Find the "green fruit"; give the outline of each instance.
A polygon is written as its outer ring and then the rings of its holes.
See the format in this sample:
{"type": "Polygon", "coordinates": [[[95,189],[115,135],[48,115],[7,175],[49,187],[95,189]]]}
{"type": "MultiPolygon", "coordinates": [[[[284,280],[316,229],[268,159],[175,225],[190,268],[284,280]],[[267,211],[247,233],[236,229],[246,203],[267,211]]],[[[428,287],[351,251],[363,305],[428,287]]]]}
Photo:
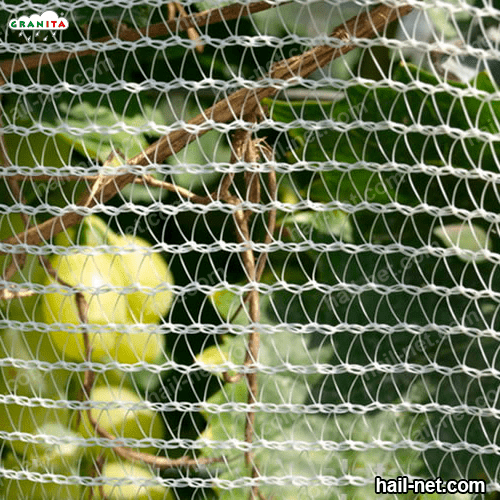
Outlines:
{"type": "MultiPolygon", "coordinates": [[[[69,144],[61,139],[60,133],[54,136],[50,136],[43,132],[32,132],[28,135],[6,134],[4,138],[8,153],[12,162],[19,165],[33,167],[38,167],[41,165],[48,165],[59,168],[68,165],[73,147],[69,144]]],[[[34,125],[30,119],[20,119],[15,119],[17,124],[28,128],[34,125]]],[[[41,183],[37,183],[38,190],[40,190],[41,183]]],[[[30,189],[29,194],[31,195],[30,189]]]]}
{"type": "Polygon", "coordinates": [[[120,362],[133,364],[138,362],[155,363],[163,351],[164,347],[164,340],[161,334],[149,332],[138,326],[130,333],[118,335],[116,341],[114,358],[120,362]]]}
{"type": "Polygon", "coordinates": [[[39,430],[40,436],[36,443],[27,444],[22,455],[19,455],[23,461],[29,461],[35,468],[40,469],[44,468],[58,474],[64,474],[70,469],[75,469],[80,462],[83,456],[84,448],[80,445],[81,435],[71,431],[68,425],[53,422],[42,425],[39,430]],[[55,443],[53,441],[64,437],[65,442],[55,443]]]}
{"type": "MultiPolygon", "coordinates": [[[[125,255],[104,254],[92,256],[81,254],[54,257],[51,262],[61,279],[73,286],[83,285],[92,288],[83,294],[89,304],[88,314],[88,324],[107,326],[98,332],[90,332],[89,338],[93,346],[92,360],[105,362],[114,359],[122,363],[135,363],[139,362],[154,363],[163,353],[163,336],[140,325],[157,322],[170,308],[173,296],[171,291],[164,290],[152,295],[144,292],[127,293],[121,289],[133,286],[160,287],[164,282],[173,283],[172,275],[162,257],[156,254],[145,256],[137,252],[125,255]],[[92,289],[99,286],[115,286],[118,292],[95,293],[92,289]],[[110,324],[128,325],[129,333],[118,333],[110,324]],[[130,325],[137,326],[130,332],[130,325]]],[[[137,245],[141,247],[149,247],[148,243],[139,238],[117,236],[99,217],[89,216],[83,222],[79,229],[58,235],[55,240],[58,245],[71,246],[78,244],[94,247],[100,245],[137,245]]],[[[42,320],[49,324],[57,322],[80,324],[74,296],[57,293],[51,293],[44,298],[42,320]]],[[[83,361],[85,357],[83,335],[77,332],[51,332],[53,344],[65,359],[83,361]]],[[[46,284],[54,284],[54,279],[46,279],[46,284]]]]}
{"type": "Polygon", "coordinates": [[[203,352],[196,356],[196,362],[202,365],[203,369],[216,374],[222,378],[223,374],[222,372],[213,368],[228,362],[229,360],[228,354],[227,350],[222,349],[220,345],[214,345],[205,349],[203,352]]]}
{"type": "MultiPolygon", "coordinates": [[[[51,376],[51,372],[43,371],[35,367],[24,368],[13,366],[0,366],[0,385],[4,390],[8,387],[8,392],[20,396],[35,397],[51,397],[57,393],[57,384],[51,376]]],[[[36,337],[40,335],[36,332],[31,332],[25,333],[19,330],[7,329],[0,332],[0,359],[11,358],[26,361],[31,361],[36,355],[32,350],[29,341],[30,336],[36,337]]]]}
{"type": "MultiPolygon", "coordinates": [[[[99,293],[97,289],[114,285],[111,275],[111,263],[107,255],[99,255],[91,256],[80,254],[64,256],[56,256],[51,262],[60,279],[72,286],[80,286],[89,287],[88,291],[82,292],[88,305],[87,316],[87,322],[92,325],[101,325],[105,327],[99,332],[89,332],[89,337],[92,347],[92,361],[99,361],[113,355],[117,334],[114,329],[109,327],[109,323],[128,324],[127,307],[126,302],[123,296],[114,291],[99,293]]],[[[78,325],[80,321],[77,307],[74,295],[55,292],[45,296],[42,310],[45,323],[51,324],[57,322],[78,325]]],[[[85,359],[85,351],[83,334],[77,332],[51,331],[51,340],[65,360],[66,358],[82,361],[85,359]]],[[[55,284],[54,278],[49,278],[48,284],[55,284]]]]}
{"type": "Polygon", "coordinates": [[[173,496],[169,489],[161,484],[159,477],[149,468],[145,466],[123,462],[109,462],[104,465],[101,476],[106,478],[106,483],[103,487],[103,492],[108,500],[173,500],[173,496]],[[123,484],[125,481],[134,481],[134,483],[123,484]]]}
{"type": "MultiPolygon", "coordinates": [[[[92,361],[105,362],[114,359],[121,363],[154,362],[162,352],[163,338],[160,334],[148,332],[138,327],[130,333],[122,333],[114,329],[112,323],[116,324],[118,329],[135,323],[128,312],[129,308],[126,295],[117,291],[99,292],[100,287],[114,287],[123,288],[128,284],[123,281],[123,274],[120,266],[107,255],[89,256],[82,254],[64,256],[55,256],[51,262],[59,277],[71,286],[80,286],[89,288],[83,294],[88,304],[87,321],[89,325],[102,325],[101,332],[89,331],[89,340],[92,346],[92,361]]],[[[42,310],[42,319],[49,324],[57,322],[78,325],[80,321],[74,295],[67,295],[55,292],[45,295],[42,310]]],[[[64,359],[83,361],[85,357],[83,334],[77,332],[51,331],[50,336],[53,344],[64,359]]],[[[55,280],[50,278],[47,284],[54,284],[55,280]]]]}
{"type": "MultiPolygon", "coordinates": [[[[78,475],[82,449],[74,443],[60,445],[30,445],[34,448],[20,458],[11,454],[7,456],[3,464],[5,468],[22,473],[53,474],[65,476],[73,476],[78,475]]],[[[81,500],[81,486],[77,484],[58,484],[54,482],[43,482],[26,479],[4,479],[2,490],[5,499],[14,500],[81,500]]],[[[44,434],[60,436],[75,436],[63,428],[49,427],[41,429],[44,434]]]]}
{"type": "MultiPolygon", "coordinates": [[[[11,402],[0,402],[0,429],[5,432],[12,433],[26,433],[35,436],[41,434],[41,429],[48,424],[56,424],[64,426],[69,426],[68,410],[64,408],[47,408],[39,406],[32,407],[11,402]]],[[[32,444],[21,441],[18,437],[10,440],[5,440],[5,443],[22,456],[32,444]]]]}
{"type": "MultiPolygon", "coordinates": [[[[56,374],[49,371],[43,371],[35,367],[23,368],[12,366],[5,366],[0,369],[0,393],[5,401],[0,401],[0,429],[10,433],[19,432],[28,433],[34,435],[40,434],[40,430],[44,425],[56,423],[67,426],[68,422],[68,410],[64,408],[46,408],[40,405],[30,406],[28,401],[17,402],[14,398],[42,398],[57,400],[65,395],[64,386],[66,380],[61,375],[63,370],[57,370],[56,374]]],[[[15,330],[0,331],[0,358],[12,358],[25,361],[33,360],[33,352],[31,348],[39,341],[35,338],[41,334],[35,332],[25,333],[15,330]]],[[[18,438],[4,441],[18,453],[23,453],[31,445],[22,441],[18,438]]],[[[49,362],[54,361],[49,358],[49,362]]]]}
{"type": "MultiPolygon", "coordinates": [[[[66,394],[69,389],[69,380],[76,372],[63,369],[42,369],[35,366],[23,367],[13,365],[0,367],[0,380],[5,386],[10,388],[10,392],[23,396],[56,398],[61,394],[66,394]]],[[[17,360],[30,361],[34,360],[46,363],[54,363],[59,361],[59,355],[53,348],[49,334],[45,332],[39,332],[33,331],[27,332],[11,329],[0,331],[0,359],[13,358],[17,360]]]]}
{"type": "Polygon", "coordinates": [[[78,232],[72,227],[67,234],[61,233],[56,237],[56,244],[64,246],[72,246],[78,243],[93,247],[100,245],[109,245],[119,247],[137,248],[137,251],[120,254],[120,250],[109,254],[114,264],[119,264],[119,268],[120,280],[128,285],[135,285],[139,288],[145,287],[157,290],[140,291],[127,293],[129,311],[135,322],[148,323],[157,323],[170,309],[173,298],[173,293],[165,288],[165,284],[174,285],[173,277],[166,263],[161,255],[157,253],[145,254],[152,246],[145,240],[139,237],[129,235],[121,236],[114,233],[104,221],[98,217],[92,215],[85,218],[82,225],[83,230],[78,232]]]}
{"type": "Polygon", "coordinates": [[[115,260],[121,264],[123,276],[126,282],[141,287],[147,287],[153,290],[131,292],[127,296],[131,315],[137,322],[146,323],[156,323],[162,319],[170,309],[173,299],[172,291],[166,289],[165,284],[170,285],[174,284],[173,276],[162,256],[157,253],[146,254],[144,250],[152,247],[145,239],[134,236],[120,236],[114,234],[112,238],[108,233],[108,240],[110,244],[119,246],[136,247],[139,251],[132,253],[126,253],[114,256],[115,260]]]}
{"type": "MultiPolygon", "coordinates": [[[[161,440],[164,436],[165,430],[160,414],[148,408],[144,401],[133,391],[125,387],[95,386],[91,392],[91,401],[110,405],[118,401],[127,403],[130,407],[132,403],[136,408],[93,408],[90,412],[100,427],[117,438],[142,439],[148,438],[161,440]]],[[[78,431],[86,438],[99,437],[91,424],[87,414],[83,413],[78,431]]],[[[137,448],[141,451],[156,454],[158,449],[152,446],[137,448]]],[[[103,451],[99,448],[91,451],[103,451]]],[[[107,451],[113,448],[106,448],[107,451]]]]}

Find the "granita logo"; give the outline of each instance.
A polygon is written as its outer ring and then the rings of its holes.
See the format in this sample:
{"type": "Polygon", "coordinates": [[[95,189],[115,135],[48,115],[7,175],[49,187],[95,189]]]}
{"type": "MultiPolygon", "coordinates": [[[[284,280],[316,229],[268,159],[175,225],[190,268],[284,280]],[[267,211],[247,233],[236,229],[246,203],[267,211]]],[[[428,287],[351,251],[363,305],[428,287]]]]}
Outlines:
{"type": "Polygon", "coordinates": [[[56,30],[64,30],[68,28],[68,21],[64,17],[60,17],[53,11],[45,11],[41,15],[33,14],[30,16],[22,16],[16,19],[12,19],[9,23],[9,27],[14,30],[38,31],[45,30],[55,31],[56,30]]]}

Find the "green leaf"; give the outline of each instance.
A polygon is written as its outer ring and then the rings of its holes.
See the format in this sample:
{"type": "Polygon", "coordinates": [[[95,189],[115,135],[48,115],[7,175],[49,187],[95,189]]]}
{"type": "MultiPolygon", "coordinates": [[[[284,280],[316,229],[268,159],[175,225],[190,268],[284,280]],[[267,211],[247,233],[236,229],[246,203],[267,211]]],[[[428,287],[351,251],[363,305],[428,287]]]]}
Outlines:
{"type": "Polygon", "coordinates": [[[202,366],[209,371],[211,367],[218,365],[225,364],[228,360],[228,353],[224,349],[217,345],[213,345],[205,349],[200,355],[196,356],[196,362],[202,366]]]}
{"type": "Polygon", "coordinates": [[[474,224],[467,225],[463,224],[451,224],[436,228],[433,232],[444,244],[448,248],[455,248],[468,251],[465,253],[461,252],[456,255],[461,259],[467,262],[483,262],[487,259],[483,252],[486,250],[492,250],[492,243],[485,230],[474,224]],[[471,256],[470,252],[474,253],[471,256]]]}
{"type": "Polygon", "coordinates": [[[313,237],[313,231],[316,231],[324,235],[331,236],[342,241],[353,242],[353,231],[349,215],[339,210],[332,210],[323,212],[307,211],[284,217],[280,225],[286,225],[291,235],[292,239],[296,240],[298,239],[302,240],[308,237],[313,237]]]}
{"type": "MultiPolygon", "coordinates": [[[[219,179],[221,174],[215,170],[213,164],[220,163],[226,163],[231,155],[231,150],[226,141],[225,135],[215,131],[211,131],[197,138],[181,151],[176,154],[169,157],[168,163],[172,165],[182,165],[184,171],[173,175],[176,184],[195,192],[201,188],[205,188],[219,179]],[[200,166],[204,166],[206,168],[200,174],[200,166]],[[197,171],[192,171],[194,166],[197,171]]],[[[168,121],[176,121],[178,116],[183,116],[186,121],[196,116],[200,111],[199,107],[191,102],[188,106],[183,97],[177,96],[173,96],[170,100],[171,106],[166,115],[168,121]]]]}
{"type": "Polygon", "coordinates": [[[430,9],[425,13],[430,19],[433,23],[437,32],[440,32],[440,36],[446,37],[448,39],[452,38],[457,36],[456,25],[454,21],[454,16],[450,16],[450,15],[446,9],[434,8],[435,9],[430,9]]]}
{"type": "MultiPolygon", "coordinates": [[[[396,172],[390,173],[379,173],[361,168],[356,168],[348,172],[338,171],[331,171],[319,173],[311,183],[309,190],[311,199],[321,201],[327,203],[336,200],[349,203],[354,205],[364,201],[375,203],[388,203],[396,199],[396,189],[401,182],[401,174],[396,172]]],[[[402,201],[400,196],[398,201],[402,201]]]]}
{"type": "MultiPolygon", "coordinates": [[[[368,415],[336,415],[320,412],[307,413],[290,411],[282,413],[270,410],[256,412],[255,439],[260,441],[255,457],[261,476],[283,478],[284,486],[261,485],[260,490],[267,499],[277,494],[283,500],[309,498],[329,500],[344,494],[355,500],[375,498],[372,485],[362,488],[324,486],[317,480],[317,476],[330,476],[337,477],[349,474],[373,478],[374,469],[386,476],[397,475],[401,463],[416,465],[415,453],[404,450],[394,453],[388,453],[381,449],[370,449],[363,451],[327,451],[318,447],[307,451],[295,450],[287,444],[300,442],[312,446],[318,442],[318,434],[323,441],[338,442],[344,441],[346,436],[356,436],[355,440],[370,444],[375,438],[395,442],[409,423],[406,416],[390,414],[368,415]],[[297,487],[290,484],[290,477],[303,477],[313,483],[308,486],[297,487]],[[271,442],[278,445],[263,444],[271,442]]],[[[320,385],[326,390],[334,383],[331,377],[322,374],[317,368],[331,359],[334,353],[333,345],[328,342],[320,342],[319,335],[304,335],[278,330],[275,334],[261,334],[259,361],[269,369],[276,368],[276,373],[259,373],[259,402],[264,404],[293,405],[312,404],[310,388],[320,385]],[[285,362],[297,369],[303,368],[303,374],[281,369],[285,362]]],[[[219,441],[244,440],[245,413],[241,411],[235,412],[205,412],[208,428],[203,437],[219,441]]],[[[229,450],[223,450],[229,465],[227,469],[220,465],[218,472],[219,479],[235,481],[250,477],[250,472],[244,463],[243,452],[235,447],[229,450]]],[[[211,405],[247,404],[247,384],[245,379],[235,384],[226,384],[206,402],[211,405]]],[[[231,361],[241,364],[244,358],[246,345],[244,337],[236,336],[226,342],[223,348],[227,351],[231,361]]],[[[248,498],[248,488],[229,489],[218,488],[219,498],[223,500],[248,498]]],[[[203,456],[218,456],[221,451],[209,446],[202,451],[203,456]]]]}
{"type": "MultiPolygon", "coordinates": [[[[150,204],[154,202],[160,201],[165,192],[162,188],[140,184],[134,183],[128,183],[121,191],[123,198],[128,200],[130,202],[138,204],[150,204]]],[[[150,175],[156,179],[160,180],[160,175],[154,173],[150,175]]]]}
{"type": "Polygon", "coordinates": [[[220,8],[224,6],[229,5],[233,3],[231,0],[206,0],[202,1],[198,1],[194,3],[200,11],[208,10],[214,8],[220,8]]]}
{"type": "MultiPolygon", "coordinates": [[[[144,370],[135,371],[130,374],[131,379],[133,380],[133,386],[139,388],[142,393],[151,395],[159,392],[162,382],[162,378],[168,377],[171,371],[164,369],[157,373],[155,373],[149,370],[143,369],[144,370]]],[[[157,359],[155,359],[154,364],[158,365],[162,365],[172,360],[167,355],[167,354],[163,348],[157,359]]]]}
{"type": "MultiPolygon", "coordinates": [[[[387,216],[378,227],[370,222],[369,242],[374,242],[374,234],[387,237],[385,241],[396,241],[410,251],[410,255],[398,252],[379,253],[370,249],[358,249],[354,254],[347,250],[301,252],[294,269],[299,271],[305,268],[307,273],[294,289],[281,289],[272,297],[272,305],[263,310],[279,324],[319,325],[318,330],[331,327],[335,334],[315,334],[314,345],[333,347],[335,352],[328,362],[329,366],[351,366],[367,367],[375,363],[382,366],[364,374],[337,373],[330,378],[326,377],[308,387],[310,400],[317,404],[341,404],[347,400],[351,405],[369,406],[375,400],[381,405],[404,401],[454,406],[466,404],[495,407],[495,400],[490,398],[485,404],[479,399],[490,391],[494,395],[499,381],[492,375],[486,375],[478,381],[473,370],[487,370],[489,366],[496,366],[496,338],[472,338],[470,332],[498,329],[497,306],[494,296],[470,297],[484,289],[485,282],[497,293],[500,286],[495,266],[487,261],[476,267],[453,257],[443,257],[421,249],[426,232],[421,230],[436,223],[433,217],[417,220],[415,232],[387,216]],[[423,367],[431,364],[452,369],[459,359],[466,368],[448,377],[452,391],[442,389],[442,371],[432,371],[421,378],[406,371],[386,373],[386,367],[401,364],[423,367]],[[407,393],[416,380],[423,380],[426,388],[425,395],[411,396],[407,393]],[[467,288],[468,294],[459,293],[458,286],[467,288]],[[445,333],[448,328],[456,329],[452,336],[445,333]],[[308,267],[308,262],[314,262],[314,267],[308,267]]],[[[419,435],[401,432],[402,438],[425,442],[435,439],[451,443],[463,442],[466,438],[479,445],[491,442],[496,434],[496,421],[479,418],[460,418],[437,411],[430,411],[419,435]]],[[[438,470],[448,478],[468,477],[475,478],[494,473],[498,468],[499,458],[491,454],[473,462],[469,453],[451,453],[434,449],[422,452],[429,471],[438,470]]],[[[465,225],[455,233],[455,240],[465,245],[465,236],[473,236],[471,244],[485,249],[491,246],[480,228],[472,227],[473,235],[464,234],[465,225]]],[[[282,269],[273,267],[274,276],[285,276],[294,260],[289,258],[282,269]]],[[[353,222],[354,229],[365,218],[364,214],[353,222]]],[[[325,242],[316,232],[312,241],[325,242]]],[[[401,216],[404,225],[409,219],[401,216]]]]}
{"type": "Polygon", "coordinates": [[[325,120],[335,115],[339,115],[342,113],[350,114],[351,111],[346,101],[342,98],[342,94],[339,91],[339,100],[330,102],[312,100],[300,101],[284,101],[268,98],[262,99],[262,104],[268,107],[269,112],[273,119],[287,123],[300,119],[318,121],[325,120]]]}
{"type": "Polygon", "coordinates": [[[321,172],[313,174],[308,185],[307,198],[321,202],[341,201],[354,204],[365,201],[384,204],[396,202],[411,206],[423,203],[439,207],[448,206],[453,198],[456,208],[475,209],[477,199],[484,199],[484,208],[496,213],[500,210],[500,204],[492,184],[478,178],[463,182],[463,176],[448,170],[438,174],[421,172],[403,173],[390,169],[390,164],[414,166],[420,164],[432,167],[452,166],[457,169],[472,169],[497,170],[497,159],[500,155],[500,140],[477,136],[477,130],[497,136],[499,132],[500,101],[482,97],[454,95],[449,89],[466,89],[472,86],[488,95],[495,92],[496,87],[487,74],[482,72],[471,84],[439,81],[434,75],[408,64],[398,66],[391,79],[405,85],[382,87],[378,84],[355,85],[348,87],[343,98],[333,103],[274,101],[270,99],[264,100],[273,119],[293,124],[285,148],[293,149],[286,156],[290,162],[306,161],[313,165],[317,162],[321,165],[321,172]],[[307,120],[322,128],[312,131],[293,125],[299,119],[307,120]],[[446,125],[470,134],[469,138],[458,139],[446,129],[446,125]],[[402,134],[401,130],[416,125],[423,127],[421,132],[417,127],[402,134]],[[326,119],[333,120],[333,125],[324,123],[326,119]]]}
{"type": "MultiPolygon", "coordinates": [[[[59,134],[51,135],[36,131],[25,136],[14,134],[6,134],[4,138],[9,158],[12,164],[24,167],[30,167],[35,170],[44,167],[60,168],[68,166],[71,162],[73,147],[64,140],[59,134]]],[[[42,182],[32,182],[32,188],[23,190],[23,194],[27,203],[36,204],[49,196],[51,205],[67,206],[67,199],[62,204],[57,196],[61,189],[61,183],[56,181],[42,182]]],[[[16,120],[11,116],[12,122],[19,126],[30,128],[36,124],[28,120],[16,120]]],[[[62,184],[67,191],[75,187],[74,181],[62,184]]],[[[5,190],[4,203],[10,198],[10,191],[2,186],[1,192],[5,190]]],[[[14,114],[15,108],[8,111],[14,114]]],[[[47,126],[46,122],[41,124],[47,126]]]]}
{"type": "Polygon", "coordinates": [[[242,305],[243,300],[242,297],[229,290],[221,290],[215,292],[209,296],[211,302],[213,306],[223,319],[226,320],[233,318],[233,323],[242,325],[246,325],[249,323],[248,314],[245,310],[248,306],[242,305]],[[233,317],[241,306],[241,308],[236,317],[234,319],[233,317]]]}
{"type": "Polygon", "coordinates": [[[97,158],[102,164],[112,152],[120,151],[127,158],[134,156],[143,151],[148,144],[143,133],[133,135],[125,131],[119,131],[120,124],[131,127],[146,127],[149,121],[147,112],[131,116],[118,114],[112,109],[106,106],[95,106],[87,101],[68,107],[65,102],[60,105],[61,111],[68,116],[63,120],[66,125],[75,129],[112,127],[116,130],[106,133],[103,130],[77,133],[61,133],[60,135],[67,143],[72,145],[86,158],[93,159],[97,158]]]}
{"type": "MultiPolygon", "coordinates": [[[[22,136],[14,134],[5,134],[4,138],[10,160],[13,164],[25,167],[52,167],[59,168],[68,165],[72,150],[72,147],[58,135],[51,136],[41,132],[36,132],[26,136],[22,136]]],[[[15,124],[29,128],[34,124],[28,121],[20,121],[15,124]]]]}

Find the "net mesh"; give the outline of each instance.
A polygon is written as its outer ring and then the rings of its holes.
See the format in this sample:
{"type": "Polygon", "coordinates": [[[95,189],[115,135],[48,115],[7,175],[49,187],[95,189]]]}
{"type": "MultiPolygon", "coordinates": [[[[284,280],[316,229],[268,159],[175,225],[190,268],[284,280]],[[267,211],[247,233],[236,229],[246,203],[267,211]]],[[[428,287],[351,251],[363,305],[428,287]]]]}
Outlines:
{"type": "MultiPolygon", "coordinates": [[[[499,225],[500,5],[494,0],[379,2],[358,1],[178,2],[84,0],[73,2],[1,2],[0,110],[1,124],[0,268],[0,500],[35,499],[369,499],[375,497],[375,476],[484,480],[488,493],[451,495],[445,498],[498,498],[498,431],[499,225]]],[[[381,498],[418,498],[391,490],[381,498]]]]}

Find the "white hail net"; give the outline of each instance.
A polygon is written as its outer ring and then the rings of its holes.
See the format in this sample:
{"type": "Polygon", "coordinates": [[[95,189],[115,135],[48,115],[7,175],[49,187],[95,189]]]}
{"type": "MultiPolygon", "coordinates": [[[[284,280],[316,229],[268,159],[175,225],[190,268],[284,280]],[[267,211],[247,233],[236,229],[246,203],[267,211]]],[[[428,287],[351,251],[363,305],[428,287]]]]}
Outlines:
{"type": "Polygon", "coordinates": [[[410,498],[401,494],[375,495],[374,476],[485,480],[491,500],[499,490],[499,412],[500,192],[500,91],[500,2],[489,0],[362,1],[230,2],[184,0],[180,2],[93,0],[34,2],[0,2],[0,85],[1,150],[0,244],[2,271],[0,313],[0,499],[330,499],[410,498]],[[61,22],[64,29],[31,29],[28,22],[61,22]]]}

